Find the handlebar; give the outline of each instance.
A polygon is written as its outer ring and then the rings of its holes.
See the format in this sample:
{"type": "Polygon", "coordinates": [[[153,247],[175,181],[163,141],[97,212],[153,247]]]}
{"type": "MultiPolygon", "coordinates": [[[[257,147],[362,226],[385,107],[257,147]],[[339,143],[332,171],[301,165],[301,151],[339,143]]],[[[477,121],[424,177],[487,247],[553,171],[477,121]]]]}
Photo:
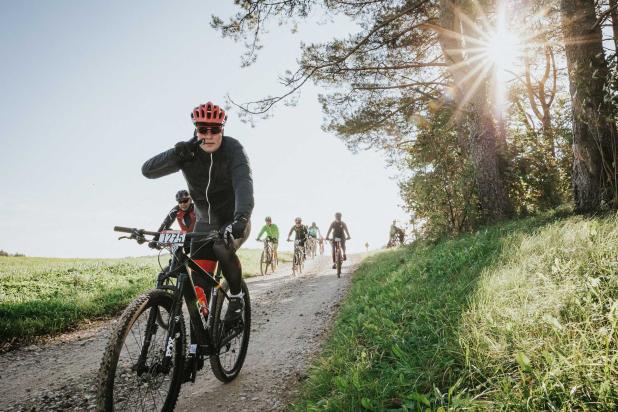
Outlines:
{"type": "Polygon", "coordinates": [[[131,228],[124,227],[118,226],[114,226],[114,231],[133,234],[147,235],[154,236],[159,235],[159,232],[147,231],[143,229],[131,228]]]}
{"type": "MultiPolygon", "coordinates": [[[[120,237],[123,238],[141,240],[145,241],[144,235],[153,236],[157,236],[161,234],[161,232],[149,231],[143,229],[122,227],[120,226],[115,226],[113,230],[119,232],[125,233],[129,233],[132,235],[129,237],[120,237]]],[[[200,238],[203,242],[212,241],[221,238],[221,234],[218,231],[214,230],[207,232],[194,232],[186,233],[185,240],[190,240],[200,238]]]]}

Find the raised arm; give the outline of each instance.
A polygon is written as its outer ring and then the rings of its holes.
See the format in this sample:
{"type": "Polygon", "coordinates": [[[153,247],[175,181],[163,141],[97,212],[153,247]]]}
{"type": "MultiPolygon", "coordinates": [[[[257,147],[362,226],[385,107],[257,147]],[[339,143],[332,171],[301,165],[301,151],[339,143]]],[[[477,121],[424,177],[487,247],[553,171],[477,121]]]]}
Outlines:
{"type": "Polygon", "coordinates": [[[174,173],[180,170],[182,163],[194,159],[195,155],[195,152],[198,148],[196,144],[197,140],[195,136],[187,141],[178,142],[174,147],[155,156],[145,162],[142,167],[142,174],[146,177],[152,179],[157,178],[174,173]]]}

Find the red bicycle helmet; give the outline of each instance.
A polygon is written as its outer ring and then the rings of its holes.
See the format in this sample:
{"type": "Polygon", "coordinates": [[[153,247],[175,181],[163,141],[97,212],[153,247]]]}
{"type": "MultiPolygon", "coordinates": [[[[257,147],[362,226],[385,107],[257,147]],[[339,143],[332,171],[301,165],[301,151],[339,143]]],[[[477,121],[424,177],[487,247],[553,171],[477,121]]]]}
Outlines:
{"type": "Polygon", "coordinates": [[[191,117],[194,124],[201,123],[223,126],[227,118],[225,111],[218,106],[211,102],[207,102],[206,104],[202,104],[192,110],[191,117]]]}

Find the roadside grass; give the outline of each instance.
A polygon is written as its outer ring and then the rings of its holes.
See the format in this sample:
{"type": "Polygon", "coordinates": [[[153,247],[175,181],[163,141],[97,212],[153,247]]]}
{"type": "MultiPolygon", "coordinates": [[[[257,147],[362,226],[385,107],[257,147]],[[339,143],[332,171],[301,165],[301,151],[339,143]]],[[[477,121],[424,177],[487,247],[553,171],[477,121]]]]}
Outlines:
{"type": "Polygon", "coordinates": [[[509,222],[471,234],[433,244],[418,244],[411,247],[382,253],[367,259],[358,270],[322,355],[311,368],[310,375],[292,409],[297,411],[418,410],[505,410],[618,410],[618,217],[589,218],[549,215],[509,222]]]}
{"type": "MultiPolygon", "coordinates": [[[[149,257],[114,259],[70,259],[23,257],[0,257],[0,349],[8,349],[17,345],[30,342],[37,336],[60,333],[77,327],[84,321],[108,317],[118,313],[140,293],[155,286],[160,267],[156,257],[149,257]]],[[[259,261],[261,250],[249,249],[240,249],[238,254],[243,266],[243,276],[250,277],[259,274],[259,261]]],[[[289,254],[280,253],[280,259],[284,262],[289,261],[289,254]]],[[[162,255],[161,260],[163,265],[167,264],[168,257],[162,255]]]]}

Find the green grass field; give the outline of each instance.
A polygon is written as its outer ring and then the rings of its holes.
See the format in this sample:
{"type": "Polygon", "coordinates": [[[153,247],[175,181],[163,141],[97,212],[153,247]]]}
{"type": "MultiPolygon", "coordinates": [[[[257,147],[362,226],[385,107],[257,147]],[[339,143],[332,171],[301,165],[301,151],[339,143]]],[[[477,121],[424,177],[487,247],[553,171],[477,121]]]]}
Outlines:
{"type": "Polygon", "coordinates": [[[549,217],[510,222],[472,234],[432,244],[422,244],[370,257],[364,262],[354,278],[351,292],[344,304],[322,356],[315,364],[293,409],[299,411],[311,410],[350,411],[368,410],[427,411],[462,410],[521,411],[618,410],[618,218],[549,217]]]}
{"type": "MultiPolygon", "coordinates": [[[[117,259],[69,259],[22,257],[0,257],[0,345],[4,348],[31,341],[33,337],[66,331],[76,327],[83,321],[107,317],[121,311],[136,296],[143,291],[154,287],[160,268],[156,257],[148,257],[117,259]]],[[[259,259],[261,250],[241,249],[238,254],[242,262],[244,277],[259,275],[259,259]]],[[[284,262],[289,261],[289,254],[281,253],[279,258],[284,262]]],[[[167,258],[162,258],[163,265],[167,264],[167,258]]]]}

